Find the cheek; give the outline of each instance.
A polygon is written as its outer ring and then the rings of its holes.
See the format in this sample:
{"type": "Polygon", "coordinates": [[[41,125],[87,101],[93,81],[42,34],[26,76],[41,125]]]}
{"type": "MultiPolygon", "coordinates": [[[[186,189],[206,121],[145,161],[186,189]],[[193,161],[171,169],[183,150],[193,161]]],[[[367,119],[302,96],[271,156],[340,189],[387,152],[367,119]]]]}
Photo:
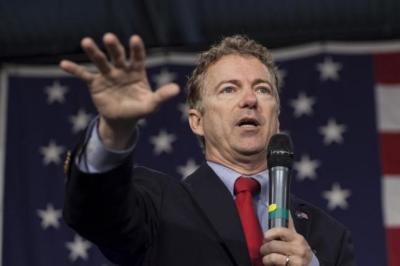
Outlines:
{"type": "Polygon", "coordinates": [[[226,110],[225,110],[218,105],[219,106],[217,106],[213,104],[208,106],[207,105],[207,110],[205,113],[206,116],[208,121],[213,124],[218,125],[223,122],[228,120],[228,118],[225,114],[227,113],[226,110]]]}
{"type": "Polygon", "coordinates": [[[276,127],[279,125],[279,120],[278,116],[279,118],[278,112],[274,110],[272,114],[272,122],[275,128],[276,127]]]}
{"type": "Polygon", "coordinates": [[[271,129],[274,134],[278,132],[279,128],[279,122],[278,117],[276,114],[273,118],[271,129]]]}
{"type": "Polygon", "coordinates": [[[228,116],[224,116],[220,111],[213,109],[212,111],[210,108],[210,111],[207,115],[204,120],[204,127],[206,130],[209,136],[214,135],[218,137],[224,137],[224,138],[228,137],[230,133],[232,130],[230,126],[230,119],[228,116]]]}
{"type": "Polygon", "coordinates": [[[278,113],[276,110],[272,110],[269,116],[267,116],[266,120],[267,124],[266,131],[267,129],[268,133],[274,133],[278,132],[279,128],[279,124],[278,113]]]}

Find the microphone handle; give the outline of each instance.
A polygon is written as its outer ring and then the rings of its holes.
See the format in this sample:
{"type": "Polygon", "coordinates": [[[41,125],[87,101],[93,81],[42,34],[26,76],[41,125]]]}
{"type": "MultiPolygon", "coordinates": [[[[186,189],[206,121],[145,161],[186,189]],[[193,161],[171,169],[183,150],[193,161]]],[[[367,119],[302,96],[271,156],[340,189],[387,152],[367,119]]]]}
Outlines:
{"type": "Polygon", "coordinates": [[[268,218],[268,224],[269,228],[280,227],[288,227],[289,223],[289,193],[290,169],[286,167],[281,166],[272,167],[269,171],[269,195],[268,218]]]}

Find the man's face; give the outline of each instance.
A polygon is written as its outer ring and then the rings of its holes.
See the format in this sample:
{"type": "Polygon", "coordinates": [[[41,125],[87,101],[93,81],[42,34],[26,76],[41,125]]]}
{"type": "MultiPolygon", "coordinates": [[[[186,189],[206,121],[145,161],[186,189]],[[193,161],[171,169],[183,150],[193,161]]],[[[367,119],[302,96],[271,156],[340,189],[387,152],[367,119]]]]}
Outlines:
{"type": "Polygon", "coordinates": [[[202,99],[201,105],[202,111],[191,109],[189,113],[190,124],[193,131],[197,134],[205,138],[206,159],[222,163],[227,162],[233,162],[247,158],[257,159],[262,157],[265,161],[266,147],[271,136],[278,131],[278,111],[277,92],[271,75],[266,66],[256,58],[251,56],[229,55],[221,58],[207,70],[203,84],[202,99]]]}

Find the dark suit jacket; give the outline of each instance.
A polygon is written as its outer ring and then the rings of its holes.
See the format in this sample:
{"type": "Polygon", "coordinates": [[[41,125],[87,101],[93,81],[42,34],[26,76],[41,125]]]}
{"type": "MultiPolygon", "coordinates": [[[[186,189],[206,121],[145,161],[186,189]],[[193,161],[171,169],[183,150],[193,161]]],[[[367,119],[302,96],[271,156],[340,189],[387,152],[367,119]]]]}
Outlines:
{"type": "MultiPolygon", "coordinates": [[[[240,221],[233,199],[227,188],[206,163],[190,176],[181,182],[160,172],[141,167],[133,167],[130,158],[119,167],[103,174],[83,174],[73,164],[67,181],[64,217],[68,224],[84,237],[94,242],[112,262],[122,265],[134,265],[209,266],[230,265],[251,266],[240,221]]],[[[343,226],[315,207],[293,196],[291,196],[291,211],[297,232],[303,235],[318,258],[321,265],[354,265],[353,248],[349,232],[343,226]],[[308,218],[304,215],[296,215],[304,212],[308,218]]]]}

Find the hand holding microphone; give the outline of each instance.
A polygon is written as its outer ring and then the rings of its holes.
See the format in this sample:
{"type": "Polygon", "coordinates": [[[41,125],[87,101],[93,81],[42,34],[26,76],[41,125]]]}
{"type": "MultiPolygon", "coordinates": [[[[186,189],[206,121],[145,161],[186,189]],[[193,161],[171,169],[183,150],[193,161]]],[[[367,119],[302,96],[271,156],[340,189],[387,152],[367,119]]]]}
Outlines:
{"type": "Polygon", "coordinates": [[[293,222],[290,216],[290,206],[289,202],[290,188],[290,176],[294,157],[291,139],[287,134],[279,133],[271,137],[268,147],[267,154],[269,173],[269,190],[268,223],[269,229],[264,235],[264,244],[260,247],[260,252],[263,257],[262,261],[264,265],[283,265],[287,266],[304,265],[310,265],[313,255],[310,247],[304,237],[296,232],[293,222]]]}

